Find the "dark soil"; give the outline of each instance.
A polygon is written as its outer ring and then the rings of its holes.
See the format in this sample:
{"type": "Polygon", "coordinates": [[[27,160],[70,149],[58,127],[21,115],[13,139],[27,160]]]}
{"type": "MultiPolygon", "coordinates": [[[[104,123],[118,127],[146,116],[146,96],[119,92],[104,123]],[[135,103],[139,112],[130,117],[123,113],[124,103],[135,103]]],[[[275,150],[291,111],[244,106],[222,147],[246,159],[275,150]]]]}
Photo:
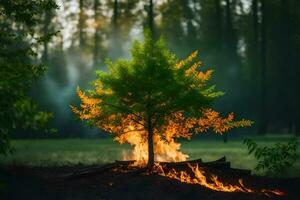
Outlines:
{"type": "Polygon", "coordinates": [[[296,200],[300,199],[300,178],[286,179],[277,179],[262,177],[248,176],[244,178],[245,185],[251,188],[274,188],[279,189],[285,192],[286,196],[278,196],[268,197],[265,195],[259,194],[234,192],[234,193],[214,191],[198,185],[185,184],[175,180],[153,174],[153,175],[134,174],[130,173],[109,171],[102,173],[73,178],[66,178],[65,175],[84,168],[83,166],[71,167],[33,167],[35,168],[15,166],[13,167],[2,167],[0,170],[0,188],[1,194],[0,199],[45,200],[102,200],[119,199],[124,200],[129,199],[133,200],[138,199],[146,200],[159,199],[168,200],[187,199],[208,200],[220,199],[223,200],[231,199],[238,200],[263,199],[281,199],[296,200]]]}

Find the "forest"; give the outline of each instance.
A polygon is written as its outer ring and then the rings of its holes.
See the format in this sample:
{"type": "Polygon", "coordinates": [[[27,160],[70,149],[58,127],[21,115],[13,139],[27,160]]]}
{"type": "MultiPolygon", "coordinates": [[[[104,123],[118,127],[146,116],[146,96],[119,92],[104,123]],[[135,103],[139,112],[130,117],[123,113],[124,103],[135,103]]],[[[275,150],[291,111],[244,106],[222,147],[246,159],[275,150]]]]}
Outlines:
{"type": "Polygon", "coordinates": [[[194,195],[208,199],[297,199],[299,192],[293,191],[300,180],[299,144],[300,128],[300,90],[299,86],[300,62],[300,1],[296,0],[29,0],[0,0],[0,192],[4,191],[5,199],[17,199],[24,195],[30,199],[122,199],[164,199],[175,186],[190,193],[179,192],[178,196],[173,194],[169,199],[193,199],[194,195]],[[82,185],[95,185],[101,183],[100,192],[82,185]],[[141,196],[136,190],[148,191],[149,196],[141,196]],[[82,191],[73,194],[69,190],[82,187],[82,191]],[[15,187],[19,194],[13,194],[10,189],[15,187]],[[46,198],[41,198],[44,192],[50,195],[46,198]],[[157,190],[161,191],[156,195],[150,193],[157,190]],[[129,190],[120,186],[128,184],[129,190]],[[204,174],[210,174],[209,182],[204,174]],[[201,184],[200,192],[195,188],[201,184]],[[239,180],[245,180],[246,186],[239,180]],[[152,185],[158,181],[157,187],[152,185]],[[38,189],[32,190],[38,184],[38,189]]]}
{"type": "MultiPolygon", "coordinates": [[[[55,115],[51,125],[57,129],[60,137],[74,137],[100,134],[77,124],[68,106],[76,101],[75,91],[77,86],[88,88],[95,75],[95,70],[105,70],[104,62],[106,58],[114,60],[120,57],[128,58],[130,45],[134,39],[143,38],[143,29],[148,26],[155,32],[155,36],[165,38],[168,47],[180,57],[184,57],[193,51],[198,50],[201,58],[206,66],[213,68],[215,73],[214,81],[218,89],[228,94],[223,97],[222,101],[216,102],[215,107],[225,112],[234,111],[256,122],[249,131],[260,134],[273,133],[281,134],[290,133],[299,133],[299,106],[298,71],[300,39],[299,20],[299,2],[294,0],[271,1],[247,0],[220,0],[154,1],[149,12],[149,1],[129,0],[131,1],[69,0],[71,1],[57,1],[57,9],[41,11],[37,17],[36,25],[30,25],[33,32],[33,37],[47,37],[50,33],[52,37],[36,44],[32,49],[37,55],[32,62],[48,65],[45,75],[34,84],[29,92],[33,98],[41,107],[55,115]]],[[[11,19],[2,18],[3,28],[4,24],[12,23],[11,19]]],[[[23,131],[15,136],[23,137],[23,131]]],[[[22,26],[22,22],[14,22],[22,26]]]]}

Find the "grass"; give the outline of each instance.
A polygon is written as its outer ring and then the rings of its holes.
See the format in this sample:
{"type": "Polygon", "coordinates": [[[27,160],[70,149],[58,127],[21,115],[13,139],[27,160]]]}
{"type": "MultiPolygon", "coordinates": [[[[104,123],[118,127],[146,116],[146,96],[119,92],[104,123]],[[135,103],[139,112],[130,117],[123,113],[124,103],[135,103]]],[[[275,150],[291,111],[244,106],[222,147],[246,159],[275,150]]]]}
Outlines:
{"type": "MultiPolygon", "coordinates": [[[[122,154],[131,150],[129,145],[120,145],[107,138],[108,139],[50,139],[28,140],[13,140],[12,144],[15,149],[14,153],[5,157],[0,155],[0,164],[5,165],[17,165],[40,166],[50,166],[83,165],[88,165],[112,162],[118,159],[122,159],[122,154]]],[[[182,141],[182,151],[190,156],[190,159],[194,159],[201,158],[205,161],[212,161],[224,156],[232,163],[232,167],[248,169],[254,169],[256,163],[255,159],[252,155],[248,155],[246,146],[241,139],[230,140],[229,142],[225,144],[220,140],[201,140],[188,141],[182,141]]],[[[254,138],[254,140],[258,142],[259,145],[269,145],[286,140],[288,138],[276,137],[265,137],[263,138],[254,138]]],[[[287,175],[288,176],[300,176],[300,162],[298,159],[287,175]]]]}

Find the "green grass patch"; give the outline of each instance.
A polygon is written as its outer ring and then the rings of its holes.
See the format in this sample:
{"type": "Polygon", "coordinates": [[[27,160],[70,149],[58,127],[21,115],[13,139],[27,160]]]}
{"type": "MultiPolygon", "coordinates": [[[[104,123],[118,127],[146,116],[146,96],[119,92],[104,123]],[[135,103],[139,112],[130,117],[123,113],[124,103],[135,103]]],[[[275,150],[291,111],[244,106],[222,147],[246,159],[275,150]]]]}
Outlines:
{"type": "MultiPolygon", "coordinates": [[[[17,165],[40,166],[52,166],[89,165],[113,162],[122,159],[122,154],[131,150],[129,145],[120,145],[108,138],[106,139],[55,139],[21,140],[13,140],[12,144],[15,150],[13,154],[6,156],[0,156],[0,164],[5,165],[17,165]]],[[[182,141],[182,151],[190,156],[190,159],[196,159],[201,158],[205,161],[210,161],[215,160],[223,156],[226,156],[228,161],[232,162],[232,167],[239,168],[249,169],[253,170],[256,163],[255,159],[252,155],[248,155],[246,146],[241,139],[234,139],[225,144],[220,140],[199,140],[182,141]]],[[[262,138],[253,138],[260,145],[271,145],[277,142],[283,142],[288,139],[285,137],[266,137],[262,138]]],[[[286,176],[300,176],[300,162],[298,159],[295,164],[286,176]]]]}

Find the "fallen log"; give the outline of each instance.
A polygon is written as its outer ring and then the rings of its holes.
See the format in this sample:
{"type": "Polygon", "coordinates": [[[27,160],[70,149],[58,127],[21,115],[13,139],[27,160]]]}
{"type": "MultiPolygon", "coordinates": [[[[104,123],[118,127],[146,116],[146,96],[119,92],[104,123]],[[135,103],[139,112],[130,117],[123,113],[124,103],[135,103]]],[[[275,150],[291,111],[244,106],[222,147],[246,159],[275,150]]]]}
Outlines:
{"type": "Polygon", "coordinates": [[[221,157],[221,158],[214,161],[210,161],[213,162],[225,162],[226,161],[226,157],[225,156],[221,157]]]}
{"type": "Polygon", "coordinates": [[[226,158],[224,157],[221,158],[215,161],[206,162],[202,162],[202,159],[191,160],[180,162],[158,162],[161,164],[165,167],[168,168],[173,168],[181,170],[179,169],[183,168],[187,168],[187,166],[188,164],[197,165],[200,167],[221,168],[219,169],[228,168],[226,169],[230,168],[231,165],[230,162],[226,162],[226,158]]]}
{"type": "Polygon", "coordinates": [[[177,162],[158,162],[161,164],[166,164],[175,163],[180,165],[181,164],[188,164],[186,163],[195,164],[211,163],[212,164],[218,162],[216,163],[222,162],[226,162],[226,157],[224,156],[222,157],[221,158],[214,161],[207,162],[203,162],[202,159],[189,160],[185,161],[177,162]]]}
{"type": "MultiPolygon", "coordinates": [[[[206,162],[202,162],[202,159],[200,159],[178,162],[157,162],[160,164],[167,170],[171,170],[171,169],[188,171],[192,169],[190,169],[189,164],[193,166],[197,165],[202,168],[209,173],[223,173],[225,172],[229,174],[238,175],[236,176],[251,175],[251,170],[237,169],[231,168],[231,163],[227,161],[225,156],[215,161],[206,162]]],[[[128,167],[136,161],[134,160],[128,160],[124,161],[116,160],[115,162],[104,165],[99,166],[91,167],[76,171],[72,173],[65,176],[67,178],[72,178],[104,173],[112,169],[124,169],[126,170],[130,168],[128,167]]],[[[132,171],[125,172],[133,175],[135,174],[139,174],[149,170],[147,167],[137,168],[131,168],[132,171]]]]}
{"type": "Polygon", "coordinates": [[[88,175],[99,174],[97,173],[102,173],[111,169],[121,167],[123,166],[123,164],[115,162],[116,163],[111,163],[99,166],[91,167],[76,171],[72,172],[74,173],[68,174],[64,177],[66,178],[73,178],[80,177],[88,175]]]}
{"type": "Polygon", "coordinates": [[[116,163],[119,163],[125,165],[127,164],[128,165],[132,164],[137,161],[133,160],[125,160],[119,161],[121,160],[115,160],[116,163]]]}

